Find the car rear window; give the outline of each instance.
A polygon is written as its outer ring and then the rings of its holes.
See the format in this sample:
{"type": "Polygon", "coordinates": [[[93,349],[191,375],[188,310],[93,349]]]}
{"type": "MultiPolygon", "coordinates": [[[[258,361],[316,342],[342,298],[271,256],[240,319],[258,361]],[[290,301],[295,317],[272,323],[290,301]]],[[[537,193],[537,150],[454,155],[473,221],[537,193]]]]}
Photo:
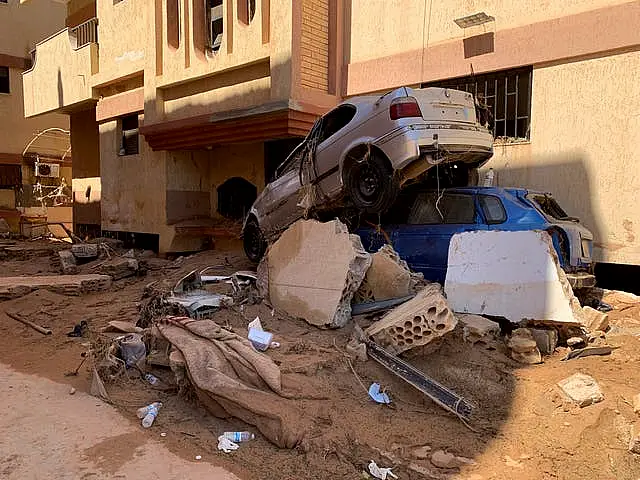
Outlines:
{"type": "Polygon", "coordinates": [[[480,202],[486,219],[488,224],[498,224],[506,222],[506,212],[500,199],[497,197],[489,195],[480,195],[480,202]]]}
{"type": "Polygon", "coordinates": [[[560,206],[557,202],[552,196],[543,194],[532,194],[526,196],[535,203],[542,212],[548,216],[558,220],[564,220],[569,218],[567,214],[560,206]]]}
{"type": "Polygon", "coordinates": [[[418,195],[409,215],[407,223],[412,224],[471,224],[475,223],[475,208],[473,196],[464,194],[446,193],[439,195],[435,193],[423,193],[418,195]]]}

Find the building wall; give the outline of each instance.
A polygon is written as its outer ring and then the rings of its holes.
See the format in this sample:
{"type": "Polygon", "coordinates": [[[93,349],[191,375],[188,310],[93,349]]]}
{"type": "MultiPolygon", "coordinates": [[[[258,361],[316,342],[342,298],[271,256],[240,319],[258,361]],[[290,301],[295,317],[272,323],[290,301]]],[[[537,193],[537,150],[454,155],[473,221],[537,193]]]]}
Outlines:
{"type": "Polygon", "coordinates": [[[100,175],[102,179],[101,192],[101,213],[103,230],[164,234],[167,230],[165,221],[167,180],[166,171],[166,154],[151,151],[141,138],[139,145],[139,154],[135,155],[119,156],[120,136],[117,119],[99,124],[100,140],[100,156],[101,160],[100,175]]]}
{"type": "Polygon", "coordinates": [[[640,264],[640,219],[637,208],[640,174],[637,167],[640,163],[640,118],[633,106],[640,105],[640,87],[633,72],[640,70],[640,52],[632,52],[534,69],[533,81],[531,139],[530,144],[497,146],[495,156],[486,166],[496,170],[499,184],[503,186],[525,186],[534,189],[552,192],[569,215],[578,216],[595,235],[595,256],[598,261],[633,264],[640,264]]]}

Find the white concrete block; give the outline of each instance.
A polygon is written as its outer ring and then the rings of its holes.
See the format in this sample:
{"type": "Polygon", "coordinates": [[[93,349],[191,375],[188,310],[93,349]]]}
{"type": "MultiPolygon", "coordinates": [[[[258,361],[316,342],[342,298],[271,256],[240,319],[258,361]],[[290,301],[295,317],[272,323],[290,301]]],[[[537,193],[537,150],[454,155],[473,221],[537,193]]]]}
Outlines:
{"type": "Polygon", "coordinates": [[[498,231],[463,232],[453,236],[450,242],[445,290],[451,308],[457,312],[501,316],[515,323],[525,319],[582,324],[583,312],[560,265],[550,237],[546,232],[538,231],[506,232],[498,231]]]}

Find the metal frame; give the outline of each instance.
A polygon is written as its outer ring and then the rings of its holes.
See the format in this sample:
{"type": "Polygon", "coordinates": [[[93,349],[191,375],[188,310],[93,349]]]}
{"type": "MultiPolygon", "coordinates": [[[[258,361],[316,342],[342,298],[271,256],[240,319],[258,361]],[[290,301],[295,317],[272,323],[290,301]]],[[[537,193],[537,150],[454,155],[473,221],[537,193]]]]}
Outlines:
{"type": "Polygon", "coordinates": [[[495,138],[507,138],[530,141],[531,109],[532,77],[533,70],[531,66],[510,70],[506,70],[485,74],[446,80],[421,85],[424,87],[438,87],[449,88],[466,91],[473,94],[477,99],[479,92],[482,96],[482,101],[489,106],[493,119],[492,131],[495,138]],[[527,97],[526,108],[524,112],[519,110],[519,98],[524,95],[527,97]],[[498,107],[498,101],[504,101],[504,110],[501,116],[497,117],[498,107]],[[509,115],[509,97],[513,97],[514,105],[512,115],[509,115]],[[521,78],[527,78],[526,91],[522,91],[520,84],[521,78]],[[524,129],[519,129],[518,125],[522,120],[526,123],[524,129]],[[493,93],[489,95],[489,87],[491,81],[493,85],[493,93]],[[509,88],[510,81],[514,82],[514,87],[509,88]],[[524,135],[519,134],[524,130],[524,135]]]}

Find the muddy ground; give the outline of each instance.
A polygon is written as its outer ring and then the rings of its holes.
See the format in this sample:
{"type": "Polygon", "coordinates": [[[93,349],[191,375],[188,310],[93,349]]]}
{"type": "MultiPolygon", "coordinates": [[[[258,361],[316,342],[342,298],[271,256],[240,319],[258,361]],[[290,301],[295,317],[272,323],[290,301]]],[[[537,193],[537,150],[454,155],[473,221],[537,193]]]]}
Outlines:
{"type": "MultiPolygon", "coordinates": [[[[229,455],[217,451],[217,435],[226,430],[257,430],[235,419],[218,419],[208,414],[190,395],[180,395],[172,385],[172,371],[156,367],[152,372],[163,381],[158,389],[133,376],[106,385],[114,405],[136,424],[142,434],[156,438],[174,453],[192,462],[196,454],[207,462],[224,467],[244,479],[359,479],[371,459],[381,466],[391,466],[400,479],[444,478],[467,479],[640,479],[640,458],[626,451],[632,424],[640,422],[631,405],[632,397],[640,392],[640,307],[619,295],[607,299],[617,308],[609,314],[613,328],[606,338],[616,348],[610,356],[561,361],[566,352],[560,348],[541,365],[523,366],[509,359],[502,341],[490,348],[464,343],[459,328],[450,334],[436,347],[408,353],[406,358],[415,366],[466,398],[477,407],[469,427],[371,360],[349,364],[343,352],[353,326],[331,331],[317,329],[301,321],[274,315],[265,304],[221,310],[214,320],[245,336],[247,323],[259,315],[266,330],[273,332],[281,347],[267,353],[280,367],[284,375],[311,387],[319,399],[297,400],[299,407],[319,414],[309,436],[323,432],[296,450],[278,449],[260,436],[229,455]],[[578,371],[594,376],[605,394],[604,402],[581,409],[566,402],[554,384],[578,371]],[[425,446],[475,460],[476,464],[453,470],[436,468],[428,459],[416,458],[414,449],[425,446]],[[165,404],[152,428],[145,430],[138,424],[135,409],[157,399],[165,404]],[[385,387],[393,401],[391,407],[373,403],[364,389],[375,381],[385,387]]],[[[77,376],[67,377],[65,373],[76,369],[88,347],[88,338],[69,338],[65,334],[83,319],[96,332],[110,320],[137,321],[145,286],[152,282],[171,283],[192,269],[214,266],[221,275],[252,267],[235,244],[220,250],[206,252],[173,261],[151,258],[146,276],[117,280],[109,291],[70,298],[41,290],[0,304],[0,332],[4,338],[0,361],[22,372],[36,374],[88,392],[91,374],[85,363],[77,376]],[[15,312],[54,331],[46,337],[6,316],[3,311],[15,312]]],[[[0,260],[0,276],[58,273],[49,256],[57,244],[18,243],[31,251],[15,251],[0,260]]],[[[127,445],[113,444],[105,455],[118,456],[127,445]]],[[[371,320],[357,319],[363,327],[371,320]]]]}

